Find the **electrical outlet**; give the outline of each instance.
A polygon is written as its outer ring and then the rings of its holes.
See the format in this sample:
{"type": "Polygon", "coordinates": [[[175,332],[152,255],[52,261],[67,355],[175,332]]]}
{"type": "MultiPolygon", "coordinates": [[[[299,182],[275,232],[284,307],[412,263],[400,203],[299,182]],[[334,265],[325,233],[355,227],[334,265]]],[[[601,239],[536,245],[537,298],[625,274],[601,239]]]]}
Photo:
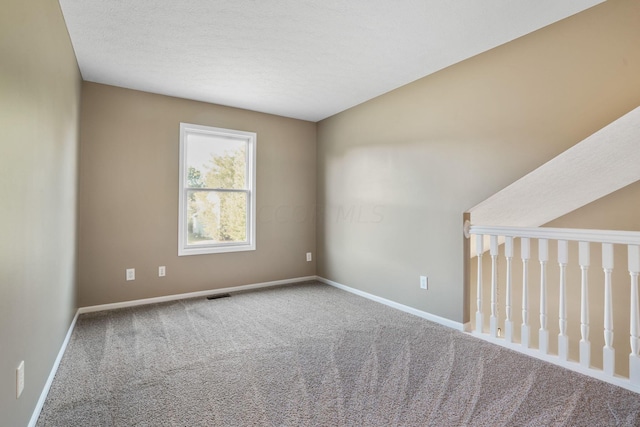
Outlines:
{"type": "Polygon", "coordinates": [[[131,269],[126,269],[126,279],[127,281],[131,281],[135,280],[135,269],[133,268],[129,268],[131,269]]]}
{"type": "Polygon", "coordinates": [[[24,389],[24,361],[21,361],[17,369],[16,370],[16,398],[20,397],[24,389]]]}
{"type": "Polygon", "coordinates": [[[312,254],[311,252],[307,252],[306,255],[306,261],[308,262],[312,261],[312,254]]]}
{"type": "Polygon", "coordinates": [[[420,288],[423,289],[428,290],[428,280],[427,276],[420,276],[420,288]]]}
{"type": "Polygon", "coordinates": [[[160,266],[158,269],[158,276],[160,277],[164,277],[166,274],[166,267],[164,266],[160,266]]]}

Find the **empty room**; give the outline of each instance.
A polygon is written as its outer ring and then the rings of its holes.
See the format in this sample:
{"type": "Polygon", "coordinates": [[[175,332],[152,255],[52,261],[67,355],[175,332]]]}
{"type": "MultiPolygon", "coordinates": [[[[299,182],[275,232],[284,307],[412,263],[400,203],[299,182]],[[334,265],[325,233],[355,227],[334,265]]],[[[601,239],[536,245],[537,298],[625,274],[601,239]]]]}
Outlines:
{"type": "Polygon", "coordinates": [[[636,0],[519,1],[491,0],[218,1],[4,0],[0,22],[0,426],[94,426],[640,426],[640,2],[636,0]]]}

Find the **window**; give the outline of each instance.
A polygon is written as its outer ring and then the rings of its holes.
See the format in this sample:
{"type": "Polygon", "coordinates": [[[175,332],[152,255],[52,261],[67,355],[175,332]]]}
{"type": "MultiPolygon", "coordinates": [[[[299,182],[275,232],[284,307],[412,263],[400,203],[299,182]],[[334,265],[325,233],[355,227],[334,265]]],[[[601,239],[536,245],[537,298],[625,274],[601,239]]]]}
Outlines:
{"type": "Polygon", "coordinates": [[[189,255],[255,250],[255,167],[256,133],[247,132],[181,123],[180,128],[180,164],[179,241],[178,256],[189,255]]]}

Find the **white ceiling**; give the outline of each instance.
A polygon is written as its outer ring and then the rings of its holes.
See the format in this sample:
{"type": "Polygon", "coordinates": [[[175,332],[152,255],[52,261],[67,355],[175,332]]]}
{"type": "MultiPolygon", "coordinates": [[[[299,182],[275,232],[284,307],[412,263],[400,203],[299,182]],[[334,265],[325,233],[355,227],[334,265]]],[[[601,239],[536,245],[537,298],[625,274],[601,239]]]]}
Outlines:
{"type": "Polygon", "coordinates": [[[415,80],[588,8],[604,0],[227,0],[133,0],[59,0],[69,31],[83,78],[89,81],[314,121],[320,120],[415,80]]]}

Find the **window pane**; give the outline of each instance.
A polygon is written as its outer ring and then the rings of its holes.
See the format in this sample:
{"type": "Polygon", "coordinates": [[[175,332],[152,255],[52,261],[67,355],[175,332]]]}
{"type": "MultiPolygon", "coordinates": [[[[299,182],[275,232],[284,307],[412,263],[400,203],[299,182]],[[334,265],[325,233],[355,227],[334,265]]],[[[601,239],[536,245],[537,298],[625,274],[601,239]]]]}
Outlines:
{"type": "Polygon", "coordinates": [[[193,188],[213,188],[236,189],[246,189],[246,165],[247,143],[244,139],[191,132],[187,134],[186,151],[187,169],[186,186],[193,188]]]}
{"type": "Polygon", "coordinates": [[[187,191],[187,220],[188,232],[187,245],[202,245],[224,243],[242,243],[247,241],[247,193],[243,192],[187,191]]]}

